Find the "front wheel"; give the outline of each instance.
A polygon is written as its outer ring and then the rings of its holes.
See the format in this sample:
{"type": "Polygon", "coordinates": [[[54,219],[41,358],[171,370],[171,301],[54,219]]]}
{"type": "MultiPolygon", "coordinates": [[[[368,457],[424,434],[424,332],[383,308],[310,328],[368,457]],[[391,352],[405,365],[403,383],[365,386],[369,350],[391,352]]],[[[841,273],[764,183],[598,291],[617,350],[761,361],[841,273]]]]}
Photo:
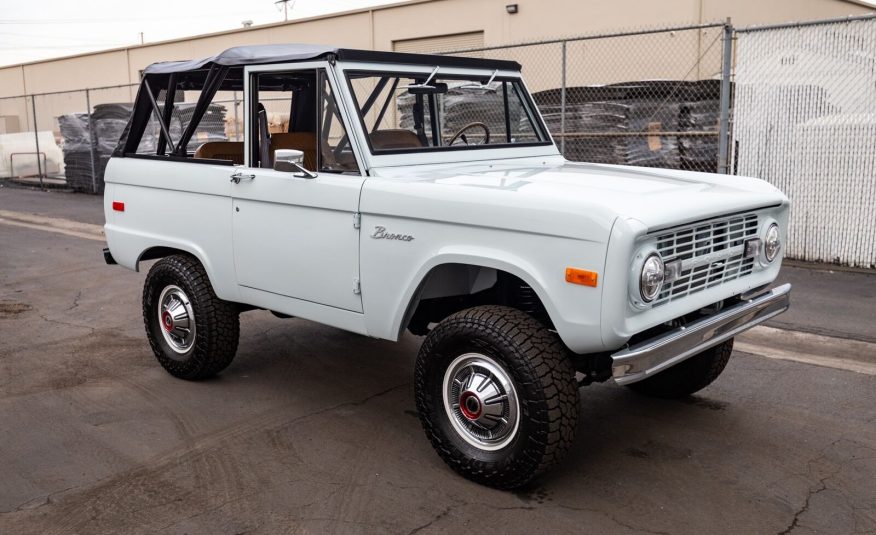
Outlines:
{"type": "Polygon", "coordinates": [[[480,306],[457,313],[445,319],[427,336],[419,353],[416,366],[416,402],[422,425],[437,452],[449,466],[468,479],[497,488],[514,488],[525,484],[558,462],[570,448],[575,434],[578,412],[578,391],[573,366],[563,345],[556,335],[530,316],[516,309],[497,306],[480,306]]]}
{"type": "Polygon", "coordinates": [[[713,382],[722,372],[726,366],[733,349],[733,338],[720,344],[695,355],[680,363],[656,374],[650,378],[628,385],[633,390],[641,394],[664,399],[676,399],[686,397],[704,388],[713,382]]]}
{"type": "Polygon", "coordinates": [[[159,363],[171,374],[179,378],[191,380],[207,378],[220,372],[230,364],[236,353],[239,336],[239,312],[236,306],[217,297],[201,264],[193,256],[173,255],[162,259],[152,266],[146,278],[143,295],[143,315],[148,340],[159,363]]]}

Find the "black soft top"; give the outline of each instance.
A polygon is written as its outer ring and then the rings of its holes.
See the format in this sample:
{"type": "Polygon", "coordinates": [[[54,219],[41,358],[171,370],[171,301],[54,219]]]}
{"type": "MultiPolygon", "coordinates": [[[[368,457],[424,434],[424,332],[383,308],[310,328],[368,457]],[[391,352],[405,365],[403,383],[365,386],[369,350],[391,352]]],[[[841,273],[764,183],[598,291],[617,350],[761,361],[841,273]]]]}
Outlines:
{"type": "Polygon", "coordinates": [[[334,58],[340,60],[387,63],[424,64],[431,66],[440,66],[466,68],[497,69],[518,71],[522,68],[519,63],[512,61],[451,56],[348,49],[324,45],[302,44],[272,44],[234,47],[210,57],[193,60],[161,62],[151,64],[144,70],[144,74],[166,74],[188,72],[212,66],[240,66],[291,62],[327,58],[334,58]]]}

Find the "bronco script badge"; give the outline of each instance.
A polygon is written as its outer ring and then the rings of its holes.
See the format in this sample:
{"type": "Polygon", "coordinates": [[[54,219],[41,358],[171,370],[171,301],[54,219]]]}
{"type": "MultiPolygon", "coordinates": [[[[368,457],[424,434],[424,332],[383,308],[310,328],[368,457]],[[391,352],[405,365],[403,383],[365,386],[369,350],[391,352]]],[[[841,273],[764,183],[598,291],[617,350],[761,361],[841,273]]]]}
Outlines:
{"type": "Polygon", "coordinates": [[[414,237],[409,235],[403,234],[395,234],[386,232],[386,228],[382,226],[375,226],[374,232],[371,234],[371,238],[376,239],[381,239],[396,240],[408,242],[414,240],[414,237]]]}

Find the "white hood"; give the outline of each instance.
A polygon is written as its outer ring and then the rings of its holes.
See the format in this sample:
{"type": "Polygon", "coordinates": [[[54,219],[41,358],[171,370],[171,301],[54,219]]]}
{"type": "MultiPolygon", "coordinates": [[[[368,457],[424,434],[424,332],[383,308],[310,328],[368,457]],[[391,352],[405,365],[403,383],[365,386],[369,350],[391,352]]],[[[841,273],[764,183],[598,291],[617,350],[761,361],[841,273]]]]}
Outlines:
{"type": "Polygon", "coordinates": [[[786,203],[786,197],[774,187],[761,180],[742,177],[661,169],[550,161],[528,160],[381,169],[379,175],[391,180],[368,180],[363,195],[363,212],[382,213],[504,228],[602,241],[598,236],[601,232],[587,232],[586,224],[607,231],[616,217],[637,219],[651,230],[721,215],[786,203]]]}

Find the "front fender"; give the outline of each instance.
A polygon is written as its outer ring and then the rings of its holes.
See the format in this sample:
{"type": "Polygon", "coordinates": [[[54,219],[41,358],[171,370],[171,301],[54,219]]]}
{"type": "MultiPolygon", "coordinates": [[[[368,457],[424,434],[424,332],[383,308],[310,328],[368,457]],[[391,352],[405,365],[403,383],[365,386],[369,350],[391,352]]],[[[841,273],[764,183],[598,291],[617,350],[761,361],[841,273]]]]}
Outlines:
{"type": "Polygon", "coordinates": [[[418,300],[420,291],[429,274],[436,268],[442,265],[453,264],[468,265],[505,271],[521,279],[533,289],[544,304],[552,321],[556,314],[546,292],[543,281],[538,277],[534,266],[522,259],[509,254],[505,251],[496,250],[492,251],[465,251],[466,247],[450,248],[431,258],[420,267],[408,282],[392,320],[392,324],[399,336],[407,326],[405,324],[418,300]]]}
{"type": "Polygon", "coordinates": [[[460,227],[424,221],[404,220],[389,220],[384,216],[363,217],[363,229],[378,224],[394,231],[402,231],[415,237],[411,242],[372,239],[364,232],[362,239],[361,273],[363,305],[368,333],[373,336],[396,341],[406,327],[405,320],[418,299],[418,292],[429,273],[438,266],[446,264],[460,264],[497,269],[514,275],[531,286],[542,302],[560,337],[569,348],[577,352],[601,351],[600,318],[601,285],[596,288],[570,284],[565,281],[565,268],[571,266],[600,271],[604,268],[605,243],[485,228],[463,228],[466,243],[460,243],[460,227]]]}

